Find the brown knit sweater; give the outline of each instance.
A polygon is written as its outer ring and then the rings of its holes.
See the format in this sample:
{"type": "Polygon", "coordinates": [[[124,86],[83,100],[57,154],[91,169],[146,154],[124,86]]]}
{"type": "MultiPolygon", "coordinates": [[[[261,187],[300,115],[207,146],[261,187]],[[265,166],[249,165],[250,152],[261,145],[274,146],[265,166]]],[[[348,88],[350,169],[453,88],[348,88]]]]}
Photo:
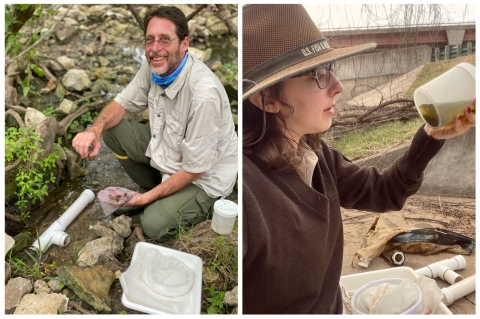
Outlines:
{"type": "Polygon", "coordinates": [[[341,153],[322,142],[321,150],[317,153],[319,160],[313,176],[312,189],[302,181],[296,171],[280,172],[271,169],[257,157],[243,157],[243,314],[307,313],[326,314],[342,313],[342,303],[339,285],[342,267],[343,249],[343,233],[340,206],[368,211],[383,212],[401,209],[408,196],[414,194],[421,185],[424,170],[431,159],[441,148],[444,142],[435,140],[427,135],[422,127],[416,134],[408,151],[387,170],[380,172],[375,168],[363,168],[347,160],[341,153]]]}

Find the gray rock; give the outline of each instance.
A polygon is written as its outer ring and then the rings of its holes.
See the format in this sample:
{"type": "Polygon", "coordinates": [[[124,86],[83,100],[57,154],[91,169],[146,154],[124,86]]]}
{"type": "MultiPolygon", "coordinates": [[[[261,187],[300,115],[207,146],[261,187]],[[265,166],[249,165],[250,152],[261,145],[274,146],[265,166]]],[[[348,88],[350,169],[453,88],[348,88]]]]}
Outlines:
{"type": "Polygon", "coordinates": [[[207,18],[206,27],[208,28],[209,32],[212,36],[214,36],[218,37],[228,33],[229,32],[228,28],[221,20],[214,16],[211,16],[207,18]]]}
{"type": "Polygon", "coordinates": [[[63,285],[60,280],[54,279],[53,279],[48,282],[48,286],[54,294],[55,293],[60,293],[62,291],[63,287],[63,285]]]}
{"type": "Polygon", "coordinates": [[[70,58],[66,56],[61,56],[56,59],[56,60],[63,68],[67,70],[72,69],[75,65],[75,60],[70,58]]]}
{"type": "Polygon", "coordinates": [[[20,234],[14,236],[14,239],[16,244],[12,249],[12,256],[16,255],[18,253],[23,251],[32,245],[34,239],[30,234],[29,232],[18,233],[20,234]]]}
{"type": "Polygon", "coordinates": [[[38,133],[43,140],[44,141],[39,144],[39,148],[43,149],[43,153],[38,155],[37,160],[40,160],[48,156],[54,149],[55,140],[57,125],[56,119],[52,117],[48,117],[41,121],[34,132],[38,133]]]}
{"type": "MultiPolygon", "coordinates": [[[[114,256],[122,252],[123,248],[123,237],[121,242],[109,236],[96,239],[86,244],[84,248],[79,252],[79,257],[77,261],[77,264],[82,267],[87,266],[101,265],[101,264],[110,259],[114,259],[114,256]]],[[[120,237],[117,233],[116,236],[120,237]]]]}
{"type": "Polygon", "coordinates": [[[34,284],[34,293],[39,294],[49,294],[51,291],[50,287],[48,285],[45,281],[41,280],[36,280],[34,284]]]}
{"type": "MultiPolygon", "coordinates": [[[[121,73],[127,73],[125,74],[135,75],[138,71],[138,70],[135,66],[131,65],[121,65],[114,67],[114,70],[116,70],[121,73]]],[[[190,51],[190,48],[189,49],[190,51]]]]}
{"type": "Polygon", "coordinates": [[[76,162],[77,155],[71,151],[66,149],[65,154],[66,152],[67,161],[67,165],[69,176],[69,178],[73,180],[74,179],[81,176],[86,176],[86,173],[81,166],[77,163],[76,162]]]}
{"type": "Polygon", "coordinates": [[[82,91],[91,87],[92,84],[90,80],[87,72],[83,70],[74,69],[70,69],[63,77],[62,79],[62,83],[67,89],[71,90],[82,91]]]}
{"type": "Polygon", "coordinates": [[[11,267],[9,263],[5,262],[5,283],[6,283],[10,280],[11,276],[11,267]]]}
{"type": "Polygon", "coordinates": [[[109,223],[109,227],[110,227],[118,234],[124,238],[127,238],[132,232],[131,227],[132,219],[126,215],[122,215],[114,219],[109,223]]]}
{"type": "Polygon", "coordinates": [[[65,296],[61,294],[28,294],[23,297],[20,303],[15,310],[14,314],[54,314],[66,312],[69,299],[65,296]]]}
{"type": "Polygon", "coordinates": [[[72,18],[66,17],[60,22],[59,22],[54,31],[57,38],[60,42],[67,42],[78,32],[79,28],[78,22],[72,18]]]}
{"type": "MultiPolygon", "coordinates": [[[[74,19],[80,22],[83,21],[87,21],[87,16],[81,11],[77,8],[75,8],[76,6],[75,4],[75,6],[71,8],[67,14],[67,17],[74,19]]],[[[61,7],[60,7],[56,9],[56,13],[55,20],[59,19],[64,15],[67,8],[61,7]]]]}
{"type": "Polygon", "coordinates": [[[223,66],[221,61],[217,60],[218,61],[213,62],[210,68],[213,71],[221,70],[223,66]]]}
{"type": "Polygon", "coordinates": [[[119,241],[123,242],[123,238],[112,229],[106,226],[101,222],[97,222],[96,224],[90,227],[90,229],[94,231],[98,236],[103,237],[112,237],[118,241],[119,241]]]}
{"type": "Polygon", "coordinates": [[[77,109],[77,105],[73,102],[67,99],[64,99],[61,103],[57,110],[62,112],[68,115],[76,111],[77,109]]]}
{"type": "Polygon", "coordinates": [[[5,256],[6,256],[9,250],[14,246],[15,242],[15,241],[12,237],[7,234],[5,234],[5,256]]]}
{"type": "Polygon", "coordinates": [[[102,56],[99,56],[98,59],[101,66],[104,67],[108,66],[110,63],[110,61],[106,58],[102,56]]]}
{"type": "Polygon", "coordinates": [[[23,296],[31,292],[33,288],[32,284],[30,280],[19,277],[10,280],[5,287],[5,313],[10,314],[19,304],[23,296]]]}
{"type": "Polygon", "coordinates": [[[34,108],[28,107],[27,108],[25,116],[25,125],[28,126],[33,127],[31,128],[36,129],[40,122],[47,118],[46,117],[43,113],[34,108]]]}
{"type": "Polygon", "coordinates": [[[111,312],[111,300],[109,294],[111,284],[115,280],[115,276],[113,272],[101,265],[96,265],[98,266],[89,267],[84,270],[76,266],[62,266],[57,269],[57,273],[59,277],[78,297],[92,306],[99,311],[105,313],[111,312]]]}
{"type": "Polygon", "coordinates": [[[210,48],[204,51],[191,47],[189,47],[189,53],[193,54],[195,56],[200,60],[203,62],[204,62],[208,61],[211,57],[212,53],[212,49],[210,48]]]}
{"type": "Polygon", "coordinates": [[[49,59],[47,63],[47,67],[52,70],[56,72],[60,72],[64,71],[64,67],[58,62],[55,60],[53,60],[49,59]]]}
{"type": "Polygon", "coordinates": [[[87,174],[83,168],[78,164],[75,162],[67,162],[68,168],[69,179],[72,180],[79,177],[84,176],[88,175],[87,174]]]}
{"type": "Polygon", "coordinates": [[[229,306],[237,306],[238,304],[238,286],[235,287],[235,288],[230,291],[226,292],[224,298],[223,303],[229,306]]]}

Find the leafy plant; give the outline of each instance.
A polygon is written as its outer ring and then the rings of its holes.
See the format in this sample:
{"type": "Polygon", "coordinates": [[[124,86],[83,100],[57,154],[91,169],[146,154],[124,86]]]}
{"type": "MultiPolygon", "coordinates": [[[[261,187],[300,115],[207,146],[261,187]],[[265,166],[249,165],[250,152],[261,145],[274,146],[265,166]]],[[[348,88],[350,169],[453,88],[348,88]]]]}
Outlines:
{"type": "Polygon", "coordinates": [[[223,314],[227,313],[227,309],[225,308],[223,304],[223,300],[225,296],[225,292],[221,291],[215,290],[214,285],[209,286],[211,287],[203,288],[204,291],[209,292],[211,297],[206,299],[210,304],[210,305],[207,309],[207,313],[210,314],[223,314]]]}
{"type": "Polygon", "coordinates": [[[52,106],[50,106],[48,107],[42,111],[43,114],[48,117],[49,116],[53,116],[56,112],[55,108],[52,106]]]}
{"type": "MultiPolygon", "coordinates": [[[[12,258],[12,254],[11,250],[8,256],[7,262],[13,266],[12,270],[14,275],[20,273],[27,277],[35,279],[55,279],[57,278],[47,276],[53,273],[56,265],[55,261],[50,264],[45,263],[41,261],[43,256],[42,249],[40,249],[36,258],[33,254],[26,250],[25,251],[26,255],[28,256],[32,263],[30,265],[21,258],[14,256],[12,258]]],[[[37,232],[37,242],[39,239],[38,230],[37,232]]]]}
{"type": "Polygon", "coordinates": [[[31,200],[34,205],[37,200],[43,201],[44,197],[48,195],[48,184],[56,182],[56,178],[51,170],[56,169],[56,159],[60,157],[60,153],[56,149],[42,160],[38,161],[38,154],[43,154],[44,150],[39,147],[39,143],[44,141],[36,131],[35,133],[32,127],[18,128],[10,127],[5,133],[5,159],[7,163],[20,159],[22,163],[29,163],[29,170],[23,169],[25,165],[21,165],[15,179],[17,183],[17,189],[15,194],[19,200],[14,204],[19,208],[22,220],[29,218],[29,212],[24,211],[28,204],[28,200],[31,200]],[[50,169],[50,175],[46,174],[50,169]]]}
{"type": "Polygon", "coordinates": [[[10,5],[6,5],[5,16],[6,43],[5,52],[13,58],[20,54],[25,47],[30,49],[23,55],[26,60],[25,77],[21,83],[22,91],[25,97],[34,87],[30,84],[34,73],[40,77],[44,77],[44,72],[35,62],[37,54],[37,49],[32,45],[40,39],[40,35],[41,27],[34,31],[27,37],[19,31],[10,31],[9,27],[15,24],[21,24],[22,22],[15,19],[13,11],[14,12],[29,10],[33,7],[34,13],[24,24],[30,27],[34,25],[40,25],[44,18],[45,13],[53,14],[53,10],[44,10],[44,5],[38,4],[14,4],[10,5]]]}

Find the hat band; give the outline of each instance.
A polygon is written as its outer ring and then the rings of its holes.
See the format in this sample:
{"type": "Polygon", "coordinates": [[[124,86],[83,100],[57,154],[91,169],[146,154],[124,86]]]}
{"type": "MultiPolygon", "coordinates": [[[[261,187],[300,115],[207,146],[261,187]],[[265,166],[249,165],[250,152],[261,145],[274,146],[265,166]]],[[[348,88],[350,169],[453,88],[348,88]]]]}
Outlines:
{"type": "Polygon", "coordinates": [[[243,75],[244,81],[249,81],[243,83],[243,92],[244,94],[254,86],[271,75],[279,72],[284,69],[314,57],[325,53],[331,50],[333,50],[328,43],[326,37],[307,44],[293,49],[266,61],[255,67],[243,75]]]}

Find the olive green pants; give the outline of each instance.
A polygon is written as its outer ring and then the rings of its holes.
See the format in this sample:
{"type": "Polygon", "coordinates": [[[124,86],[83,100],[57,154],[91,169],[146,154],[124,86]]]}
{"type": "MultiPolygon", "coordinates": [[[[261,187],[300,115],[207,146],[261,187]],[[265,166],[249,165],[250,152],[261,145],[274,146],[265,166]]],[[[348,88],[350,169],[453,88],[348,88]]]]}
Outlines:
{"type": "MultiPolygon", "coordinates": [[[[210,197],[200,188],[193,184],[189,184],[180,190],[166,197],[160,199],[146,206],[140,217],[141,225],[146,236],[161,241],[169,239],[177,233],[179,229],[192,226],[207,219],[216,199],[210,197]]],[[[148,191],[161,183],[161,173],[150,165],[150,158],[145,155],[150,139],[150,130],[149,126],[130,120],[122,120],[119,124],[105,131],[102,136],[106,145],[114,152],[122,166],[133,181],[139,185],[141,190],[148,191]]]]}

